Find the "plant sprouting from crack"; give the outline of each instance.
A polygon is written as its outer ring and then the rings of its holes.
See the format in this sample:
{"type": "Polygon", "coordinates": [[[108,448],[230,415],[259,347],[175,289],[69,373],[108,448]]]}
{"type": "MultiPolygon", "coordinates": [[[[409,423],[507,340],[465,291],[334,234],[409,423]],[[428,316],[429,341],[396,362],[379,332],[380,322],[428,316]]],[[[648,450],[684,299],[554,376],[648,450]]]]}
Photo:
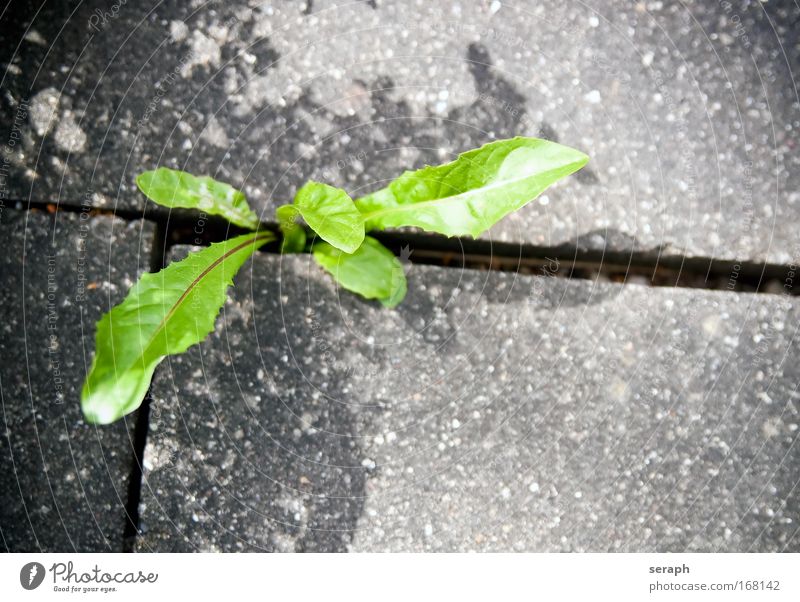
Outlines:
{"type": "MultiPolygon", "coordinates": [[[[478,236],[508,214],[521,208],[557,181],[579,170],[589,161],[585,154],[560,144],[536,138],[519,137],[490,143],[462,154],[450,163],[405,172],[385,188],[354,200],[342,189],[312,181],[300,188],[292,202],[276,209],[282,253],[307,253],[344,288],[393,309],[407,293],[406,273],[411,253],[406,245],[399,258],[366,232],[389,228],[412,227],[449,236],[478,236]]],[[[249,206],[244,194],[226,183],[162,167],[137,176],[137,186],[151,201],[169,208],[195,209],[226,218],[230,223],[251,231],[192,253],[156,273],[144,274],[123,301],[98,321],[94,359],[81,393],[82,410],[88,423],[108,424],[139,408],[146,394],[155,368],[167,355],[182,353],[211,333],[236,272],[259,247],[278,238],[271,231],[260,229],[260,218],[249,206]]]]}

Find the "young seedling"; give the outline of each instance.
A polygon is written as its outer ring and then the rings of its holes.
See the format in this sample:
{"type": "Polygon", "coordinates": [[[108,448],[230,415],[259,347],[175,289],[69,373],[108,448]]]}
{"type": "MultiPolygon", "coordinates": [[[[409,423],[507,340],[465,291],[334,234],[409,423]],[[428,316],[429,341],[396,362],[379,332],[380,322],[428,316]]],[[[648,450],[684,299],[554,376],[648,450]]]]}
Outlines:
{"type": "MultiPolygon", "coordinates": [[[[280,206],[275,212],[282,236],[282,253],[311,252],[315,261],[344,288],[391,309],[402,301],[408,289],[402,262],[366,231],[410,226],[450,236],[478,236],[508,214],[524,206],[557,181],[586,165],[587,155],[563,145],[536,138],[517,137],[490,143],[461,155],[453,162],[406,172],[384,188],[353,201],[344,190],[313,181],[300,188],[292,204],[280,206]],[[317,235],[309,241],[301,220],[317,235]]],[[[233,224],[254,232],[216,243],[154,273],[145,274],[130,291],[124,301],[103,316],[97,325],[95,356],[81,394],[83,414],[89,423],[108,424],[137,409],[143,401],[156,366],[168,355],[182,353],[208,336],[226,299],[227,290],[241,266],[259,247],[277,238],[269,231],[259,230],[260,218],[251,210],[243,193],[227,184],[163,167],[139,175],[137,185],[149,199],[168,208],[189,208],[224,217],[233,224]]]]}

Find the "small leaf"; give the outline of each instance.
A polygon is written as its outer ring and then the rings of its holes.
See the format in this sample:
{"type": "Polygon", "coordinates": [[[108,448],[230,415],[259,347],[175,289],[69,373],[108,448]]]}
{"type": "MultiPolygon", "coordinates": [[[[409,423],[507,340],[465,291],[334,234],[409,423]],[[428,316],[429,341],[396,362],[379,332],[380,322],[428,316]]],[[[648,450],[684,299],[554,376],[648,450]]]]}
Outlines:
{"type": "Polygon", "coordinates": [[[390,251],[374,238],[366,236],[361,246],[352,254],[345,253],[329,244],[321,242],[313,246],[313,258],[340,283],[342,287],[369,299],[378,299],[386,307],[394,307],[402,301],[407,291],[406,279],[402,263],[390,251]]]}
{"type": "Polygon", "coordinates": [[[197,209],[212,215],[222,216],[235,225],[250,229],[257,229],[260,219],[250,208],[243,193],[228,184],[220,182],[206,176],[198,177],[182,171],[161,167],[155,170],[142,173],[136,179],[137,186],[149,199],[165,207],[197,209]]]}
{"type": "Polygon", "coordinates": [[[82,410],[88,423],[106,424],[114,421],[138,408],[146,393],[155,368],[165,356],[180,353],[202,340],[213,330],[215,320],[226,299],[226,292],[239,268],[259,247],[275,238],[271,232],[262,232],[240,236],[208,247],[166,267],[157,273],[143,275],[124,300],[101,318],[97,325],[95,357],[81,393],[82,410]]]}
{"type": "Polygon", "coordinates": [[[324,240],[347,253],[351,253],[358,249],[364,239],[365,232],[363,219],[360,212],[345,191],[331,186],[311,181],[302,187],[298,192],[294,201],[294,205],[308,225],[324,240]]]}
{"type": "Polygon", "coordinates": [[[586,164],[588,157],[581,152],[559,144],[535,138],[516,137],[487,144],[482,147],[462,154],[453,162],[438,166],[428,166],[416,171],[405,173],[387,187],[355,201],[356,205],[363,214],[367,229],[413,226],[451,236],[471,235],[477,237],[506,215],[520,208],[535,198],[556,181],[578,170],[586,164]]]}
{"type": "Polygon", "coordinates": [[[301,253],[305,249],[306,241],[306,234],[305,229],[295,220],[299,215],[299,211],[294,205],[284,205],[276,208],[276,217],[283,236],[281,247],[281,253],[301,253]]]}

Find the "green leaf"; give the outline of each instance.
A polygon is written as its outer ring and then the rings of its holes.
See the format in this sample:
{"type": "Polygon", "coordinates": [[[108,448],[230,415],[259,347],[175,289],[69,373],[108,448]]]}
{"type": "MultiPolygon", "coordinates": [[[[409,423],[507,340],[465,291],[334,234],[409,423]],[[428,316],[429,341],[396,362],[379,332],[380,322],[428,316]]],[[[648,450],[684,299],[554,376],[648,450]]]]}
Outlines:
{"type": "Polygon", "coordinates": [[[197,209],[209,214],[222,216],[235,225],[250,229],[257,229],[260,221],[257,214],[251,210],[243,193],[228,184],[220,182],[206,176],[198,177],[182,171],[161,167],[155,170],[142,173],[136,179],[137,186],[149,199],[165,207],[197,209]]]}
{"type": "Polygon", "coordinates": [[[428,166],[416,171],[405,173],[387,187],[355,201],[356,205],[363,214],[368,230],[394,227],[413,226],[451,236],[471,235],[477,237],[506,215],[520,208],[535,198],[556,181],[578,170],[587,163],[588,157],[581,152],[559,144],[535,138],[516,137],[487,144],[482,147],[462,154],[453,162],[438,166],[428,166]]]}
{"type": "Polygon", "coordinates": [[[347,253],[351,253],[358,249],[364,239],[365,233],[363,219],[360,212],[345,191],[334,187],[316,182],[310,181],[299,190],[294,201],[294,205],[307,223],[321,238],[337,248],[347,253]]]}
{"type": "Polygon", "coordinates": [[[306,241],[306,234],[305,230],[296,220],[299,214],[299,210],[294,205],[284,205],[276,208],[276,215],[283,237],[281,245],[281,253],[301,253],[305,249],[306,241]]]}
{"type": "Polygon", "coordinates": [[[130,291],[124,301],[102,317],[97,325],[95,357],[81,393],[82,410],[88,423],[106,424],[114,421],[138,408],[146,393],[155,368],[165,356],[184,352],[189,347],[200,342],[213,330],[215,320],[226,299],[226,291],[240,267],[259,247],[275,238],[271,232],[261,232],[240,236],[208,247],[166,267],[157,273],[143,275],[130,291]]]}
{"type": "Polygon", "coordinates": [[[386,307],[394,307],[402,301],[408,291],[403,265],[395,255],[374,238],[366,236],[361,246],[352,254],[345,253],[329,244],[321,242],[313,246],[313,258],[340,283],[342,287],[369,299],[378,299],[386,307]]]}

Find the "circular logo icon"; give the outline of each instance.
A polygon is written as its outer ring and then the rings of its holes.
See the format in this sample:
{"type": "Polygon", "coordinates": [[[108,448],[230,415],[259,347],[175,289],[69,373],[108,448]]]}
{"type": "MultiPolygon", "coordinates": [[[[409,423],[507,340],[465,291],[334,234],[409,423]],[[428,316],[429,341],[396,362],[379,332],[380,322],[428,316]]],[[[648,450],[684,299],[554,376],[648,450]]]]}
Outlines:
{"type": "Polygon", "coordinates": [[[45,575],[45,569],[43,565],[37,562],[30,562],[23,566],[20,572],[20,582],[23,588],[27,590],[34,590],[43,582],[45,575]]]}

